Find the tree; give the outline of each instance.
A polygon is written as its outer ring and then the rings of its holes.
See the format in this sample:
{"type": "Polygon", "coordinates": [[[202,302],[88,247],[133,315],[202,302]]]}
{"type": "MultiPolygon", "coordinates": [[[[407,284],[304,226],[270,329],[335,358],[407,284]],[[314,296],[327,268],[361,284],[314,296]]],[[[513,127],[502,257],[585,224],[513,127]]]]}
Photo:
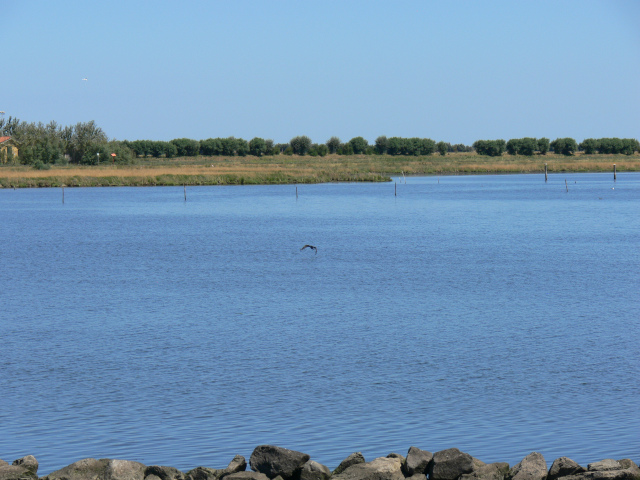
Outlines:
{"type": "Polygon", "coordinates": [[[624,153],[626,155],[631,155],[635,152],[640,150],[640,141],[639,143],[637,139],[622,139],[622,148],[621,153],[624,153]]]}
{"type": "Polygon", "coordinates": [[[245,140],[241,138],[237,138],[239,139],[236,139],[236,154],[240,156],[246,156],[250,151],[249,147],[249,143],[245,140]]]}
{"type": "Polygon", "coordinates": [[[448,148],[447,143],[441,141],[437,143],[437,149],[440,154],[440,155],[445,156],[447,152],[448,148]]]}
{"type": "Polygon", "coordinates": [[[497,156],[501,156],[504,152],[506,148],[506,142],[501,139],[497,140],[479,140],[474,142],[473,147],[479,155],[485,155],[494,157],[497,156]]]}
{"type": "Polygon", "coordinates": [[[107,143],[107,136],[92,120],[86,123],[80,122],[74,126],[68,146],[68,152],[71,157],[71,161],[75,163],[82,163],[89,160],[91,153],[95,154],[99,152],[101,146],[107,143]]]}
{"type": "Polygon", "coordinates": [[[359,154],[364,153],[366,149],[368,146],[368,142],[363,137],[359,136],[360,137],[355,137],[350,140],[349,143],[351,145],[354,154],[359,154]]]}
{"type": "Polygon", "coordinates": [[[200,154],[207,156],[216,156],[220,155],[223,149],[222,147],[222,143],[220,138],[211,138],[200,141],[200,154]]]}
{"type": "Polygon", "coordinates": [[[328,146],[329,153],[334,154],[336,153],[341,144],[341,140],[337,137],[333,136],[326,143],[327,148],[328,146]]]}
{"type": "Polygon", "coordinates": [[[260,157],[267,153],[267,148],[266,143],[264,139],[258,137],[254,137],[253,139],[249,141],[249,150],[250,154],[255,156],[260,157]]]}
{"type": "Polygon", "coordinates": [[[510,139],[506,144],[506,151],[511,155],[517,155],[519,151],[520,147],[521,141],[520,139],[510,139]]]}
{"type": "Polygon", "coordinates": [[[386,136],[380,136],[376,139],[375,144],[375,149],[377,153],[381,155],[387,153],[388,145],[389,144],[388,140],[386,136]]]}
{"type": "Polygon", "coordinates": [[[392,155],[401,155],[405,147],[405,139],[398,137],[391,137],[388,140],[387,154],[392,155]]]}
{"type": "Polygon", "coordinates": [[[199,141],[186,138],[181,138],[177,139],[174,139],[169,142],[177,147],[177,156],[198,156],[200,152],[200,143],[199,141]]]}
{"type": "Polygon", "coordinates": [[[304,155],[308,153],[308,152],[311,147],[312,143],[310,138],[306,136],[297,136],[290,140],[290,145],[292,149],[294,154],[300,155],[304,155]]]}
{"type": "Polygon", "coordinates": [[[526,156],[533,156],[538,148],[538,142],[536,138],[527,137],[520,139],[519,153],[526,156]]]}
{"type": "Polygon", "coordinates": [[[538,146],[538,151],[539,151],[541,155],[545,155],[549,150],[550,146],[550,143],[548,138],[543,137],[537,140],[538,146]]]}
{"type": "Polygon", "coordinates": [[[559,138],[550,143],[550,148],[557,154],[561,154],[567,156],[573,155],[577,149],[577,145],[576,141],[572,138],[559,138]]]}
{"type": "Polygon", "coordinates": [[[341,144],[337,151],[338,154],[343,155],[352,155],[354,154],[353,147],[350,143],[343,143],[345,144],[341,144]]]}
{"type": "Polygon", "coordinates": [[[591,138],[583,140],[584,141],[579,144],[579,149],[583,151],[584,151],[585,154],[592,154],[596,153],[599,148],[599,142],[595,139],[591,138]]]}

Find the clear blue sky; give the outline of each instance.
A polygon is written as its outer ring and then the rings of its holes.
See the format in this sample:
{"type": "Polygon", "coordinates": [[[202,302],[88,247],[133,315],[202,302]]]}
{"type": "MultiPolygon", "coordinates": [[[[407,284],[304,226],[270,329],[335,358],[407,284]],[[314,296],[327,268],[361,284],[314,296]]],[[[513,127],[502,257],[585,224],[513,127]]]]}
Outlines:
{"type": "Polygon", "coordinates": [[[30,1],[0,0],[3,68],[0,77],[0,111],[30,122],[55,120],[65,126],[94,119],[110,138],[167,140],[180,137],[199,139],[233,136],[249,139],[257,136],[284,143],[297,135],[307,135],[320,144],[335,135],[345,141],[360,135],[373,143],[378,135],[427,138],[469,144],[478,139],[534,137],[623,137],[640,138],[640,0],[383,1],[370,0],[310,1],[290,0],[252,1],[30,1]]]}

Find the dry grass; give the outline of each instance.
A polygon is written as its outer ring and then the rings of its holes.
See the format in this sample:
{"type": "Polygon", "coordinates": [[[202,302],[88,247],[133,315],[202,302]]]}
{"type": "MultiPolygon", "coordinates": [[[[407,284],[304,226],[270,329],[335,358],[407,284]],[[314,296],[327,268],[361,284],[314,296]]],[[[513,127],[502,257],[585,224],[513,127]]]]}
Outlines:
{"type": "Polygon", "coordinates": [[[55,166],[48,170],[37,170],[24,166],[0,166],[0,187],[77,186],[216,184],[314,183],[333,181],[386,181],[392,175],[425,175],[501,173],[538,173],[544,171],[544,164],[548,163],[548,172],[588,172],[611,171],[614,162],[618,171],[640,171],[640,155],[577,155],[570,157],[552,155],[528,157],[485,157],[470,153],[457,153],[444,156],[404,157],[355,155],[351,156],[303,157],[282,155],[270,157],[201,157],[170,159],[139,159],[139,164],[132,166],[55,166]]]}

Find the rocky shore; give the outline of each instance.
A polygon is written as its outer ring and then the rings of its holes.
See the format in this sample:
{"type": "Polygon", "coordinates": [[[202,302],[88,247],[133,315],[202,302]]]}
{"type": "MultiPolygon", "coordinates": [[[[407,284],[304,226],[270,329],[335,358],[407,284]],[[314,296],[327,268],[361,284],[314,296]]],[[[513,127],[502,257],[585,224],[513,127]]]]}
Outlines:
{"type": "Polygon", "coordinates": [[[255,448],[247,464],[246,459],[239,455],[233,458],[226,468],[218,469],[201,466],[185,472],[169,466],[149,466],[133,461],[110,459],[83,459],[43,477],[37,475],[39,464],[34,456],[28,455],[9,463],[0,459],[0,480],[86,480],[315,480],[445,480],[640,480],[640,467],[630,459],[613,460],[607,459],[588,464],[586,468],[566,457],[556,458],[549,470],[542,454],[533,452],[512,468],[508,463],[485,463],[455,448],[445,450],[434,453],[414,447],[409,448],[406,456],[394,453],[367,462],[360,452],[351,454],[333,471],[321,464],[310,459],[310,455],[276,446],[262,445],[255,448]]]}

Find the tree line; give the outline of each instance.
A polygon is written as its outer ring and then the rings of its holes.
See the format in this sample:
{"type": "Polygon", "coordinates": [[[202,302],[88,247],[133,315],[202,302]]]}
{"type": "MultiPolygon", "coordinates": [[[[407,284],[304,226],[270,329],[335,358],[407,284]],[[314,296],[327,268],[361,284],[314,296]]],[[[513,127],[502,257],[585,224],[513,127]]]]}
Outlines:
{"type": "Polygon", "coordinates": [[[45,125],[41,123],[29,123],[10,116],[9,119],[0,118],[0,136],[11,136],[11,142],[18,148],[18,159],[13,159],[11,150],[3,151],[0,159],[0,163],[19,163],[27,165],[32,165],[38,168],[47,168],[52,164],[58,164],[62,165],[72,163],[89,165],[107,161],[120,164],[133,162],[134,158],[133,152],[121,142],[109,139],[100,127],[96,125],[94,121],[80,122],[72,126],[60,126],[54,120],[45,125]]]}
{"type": "Polygon", "coordinates": [[[509,155],[517,155],[532,156],[536,154],[545,155],[548,151],[568,156],[572,155],[579,151],[589,154],[620,154],[631,155],[640,150],[640,142],[636,139],[605,138],[597,139],[587,139],[579,144],[572,138],[558,138],[551,142],[546,138],[539,139],[527,137],[519,139],[511,139],[506,142],[502,139],[494,140],[479,140],[473,143],[473,148],[479,155],[500,156],[506,151],[509,155]]]}
{"type": "Polygon", "coordinates": [[[11,153],[2,152],[6,156],[0,159],[0,163],[20,163],[45,168],[52,164],[62,164],[71,163],[91,165],[108,161],[121,164],[133,163],[137,157],[169,158],[203,156],[225,156],[306,155],[323,157],[328,154],[353,155],[427,156],[436,153],[443,155],[454,152],[475,152],[480,155],[499,156],[504,154],[529,156],[546,154],[550,151],[564,155],[572,155],[576,152],[631,155],[640,150],[639,140],[614,138],[587,139],[579,144],[572,138],[558,138],[553,141],[528,137],[508,140],[478,140],[470,146],[414,137],[408,138],[379,136],[372,145],[360,135],[344,143],[335,135],[324,143],[315,143],[307,136],[296,136],[287,143],[274,144],[273,140],[256,137],[250,140],[232,137],[200,140],[179,138],[168,141],[140,140],[109,140],[106,134],[92,121],[64,127],[53,121],[46,125],[39,123],[28,123],[9,116],[9,120],[0,117],[0,136],[10,136],[18,151],[18,159],[9,158],[11,153]]]}

